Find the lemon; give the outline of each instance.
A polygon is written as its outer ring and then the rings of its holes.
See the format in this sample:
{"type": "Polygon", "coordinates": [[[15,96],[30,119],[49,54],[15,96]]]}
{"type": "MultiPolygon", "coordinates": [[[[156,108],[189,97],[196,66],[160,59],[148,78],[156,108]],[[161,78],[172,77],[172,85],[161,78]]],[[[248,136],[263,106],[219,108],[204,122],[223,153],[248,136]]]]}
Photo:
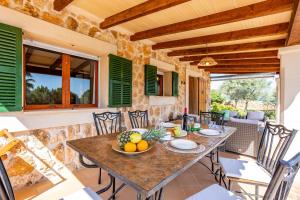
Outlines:
{"type": "Polygon", "coordinates": [[[135,152],[137,148],[136,144],[132,143],[133,142],[129,142],[125,144],[124,149],[126,152],[135,152]]]}
{"type": "Polygon", "coordinates": [[[147,147],[149,146],[147,141],[143,140],[141,140],[137,145],[138,152],[139,151],[144,151],[149,148],[147,147]]]}
{"type": "Polygon", "coordinates": [[[142,135],[139,133],[132,133],[130,136],[130,141],[133,143],[137,143],[141,141],[142,139],[142,135]]]}

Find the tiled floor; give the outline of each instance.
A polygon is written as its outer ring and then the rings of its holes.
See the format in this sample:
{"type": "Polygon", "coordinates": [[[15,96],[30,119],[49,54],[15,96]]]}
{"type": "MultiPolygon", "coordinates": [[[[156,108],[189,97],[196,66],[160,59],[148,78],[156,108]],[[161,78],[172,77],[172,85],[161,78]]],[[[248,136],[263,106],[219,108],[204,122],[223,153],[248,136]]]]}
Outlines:
{"type": "MultiPolygon", "coordinates": [[[[97,184],[98,174],[98,169],[83,169],[78,171],[74,175],[74,180],[70,181],[65,181],[59,184],[55,185],[51,184],[50,181],[46,181],[15,191],[16,199],[18,200],[31,199],[38,200],[36,199],[47,200],[56,200],[63,196],[72,192],[79,188],[84,186],[91,187],[94,191],[98,190],[102,187],[108,182],[108,175],[104,173],[102,186],[97,184]]],[[[210,175],[208,170],[200,164],[198,162],[184,173],[171,182],[164,188],[163,199],[166,200],[182,200],[191,195],[197,192],[214,183],[215,181],[212,175],[210,175]]],[[[136,198],[136,193],[133,189],[127,186],[117,195],[117,199],[122,200],[132,200],[136,198]]],[[[300,199],[300,195],[298,194],[300,190],[299,183],[297,186],[293,188],[289,199],[292,200],[300,199]]],[[[249,192],[253,192],[254,187],[247,185],[240,185],[234,184],[233,187],[237,190],[243,189],[249,192]]],[[[108,199],[110,192],[107,192],[100,196],[104,199],[108,199]]],[[[226,156],[232,157],[236,157],[238,156],[226,154],[226,156]]],[[[117,181],[117,185],[121,185],[119,181],[117,181]]],[[[263,193],[263,189],[259,190],[263,193]]],[[[207,163],[207,160],[203,161],[207,163]]]]}

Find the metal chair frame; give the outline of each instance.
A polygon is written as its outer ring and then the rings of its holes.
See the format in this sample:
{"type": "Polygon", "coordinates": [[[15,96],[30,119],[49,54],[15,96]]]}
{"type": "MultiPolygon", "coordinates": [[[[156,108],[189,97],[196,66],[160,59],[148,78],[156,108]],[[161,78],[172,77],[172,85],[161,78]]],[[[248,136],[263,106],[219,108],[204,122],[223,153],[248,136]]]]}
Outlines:
{"type": "Polygon", "coordinates": [[[277,167],[275,168],[273,176],[269,184],[264,196],[263,200],[286,200],[293,183],[295,177],[300,167],[300,153],[298,153],[288,161],[281,160],[279,161],[277,167]]]}
{"type": "MultiPolygon", "coordinates": [[[[210,124],[212,121],[212,125],[224,126],[224,113],[212,112],[200,112],[200,123],[203,124],[210,124]]],[[[211,165],[210,169],[206,164],[202,163],[204,162],[199,162],[208,169],[215,177],[216,181],[218,181],[219,169],[217,170],[215,170],[215,165],[218,165],[219,161],[219,150],[220,146],[223,146],[225,145],[225,142],[224,142],[218,147],[210,152],[210,153],[205,156],[210,159],[211,165]]]]}
{"type": "MultiPolygon", "coordinates": [[[[121,132],[122,129],[121,124],[121,112],[108,112],[98,113],[92,112],[97,133],[97,135],[105,135],[114,133],[121,132]]],[[[115,199],[115,194],[121,190],[125,185],[126,184],[122,184],[116,191],[115,182],[115,177],[114,177],[109,174],[110,180],[109,184],[102,189],[96,192],[99,194],[104,192],[108,190],[112,187],[112,195],[110,199],[115,199]]],[[[79,160],[82,165],[87,168],[98,168],[98,166],[93,164],[89,164],[85,163],[82,155],[79,155],[79,160]]],[[[98,184],[101,184],[102,180],[102,170],[103,169],[99,168],[99,173],[98,184]]]]}
{"type": "MultiPolygon", "coordinates": [[[[261,139],[258,151],[258,155],[256,159],[257,164],[264,168],[268,172],[273,175],[279,161],[282,160],[286,153],[296,134],[298,130],[290,130],[281,125],[277,125],[267,122],[261,139]],[[274,140],[276,136],[280,139],[274,149],[274,140]]],[[[224,174],[222,174],[222,169],[220,166],[220,171],[219,184],[221,185],[223,181],[225,187],[230,190],[231,188],[231,182],[234,181],[239,182],[236,179],[232,180],[224,174]],[[224,182],[226,177],[228,179],[228,183],[224,182]]],[[[258,186],[266,186],[266,184],[250,182],[244,180],[243,183],[254,184],[255,186],[255,197],[257,198],[259,197],[258,192],[258,186]]]]}
{"type": "Polygon", "coordinates": [[[137,111],[128,111],[128,113],[132,128],[147,128],[149,126],[148,115],[148,110],[143,111],[139,110],[135,110],[137,111]]]}
{"type": "Polygon", "coordinates": [[[0,160],[0,199],[3,200],[15,200],[15,199],[12,187],[8,176],[3,163],[1,157],[0,160]]]}

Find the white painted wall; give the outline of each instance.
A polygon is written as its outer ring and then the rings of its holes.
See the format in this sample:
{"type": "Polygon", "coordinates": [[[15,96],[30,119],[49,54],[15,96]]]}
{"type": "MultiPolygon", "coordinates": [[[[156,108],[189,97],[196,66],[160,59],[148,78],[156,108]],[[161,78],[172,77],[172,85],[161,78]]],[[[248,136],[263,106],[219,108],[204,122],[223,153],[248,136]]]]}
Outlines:
{"type": "MultiPolygon", "coordinates": [[[[286,47],[279,50],[279,54],[281,62],[280,83],[280,123],[291,129],[293,128],[299,130],[285,157],[286,161],[300,151],[300,115],[299,117],[300,111],[300,45],[296,46],[286,47]]],[[[291,193],[298,193],[297,189],[299,188],[300,182],[300,174],[299,171],[294,181],[291,193]]]]}
{"type": "Polygon", "coordinates": [[[281,78],[280,87],[281,87],[280,98],[280,122],[290,129],[295,129],[299,130],[299,131],[293,143],[288,152],[286,157],[287,159],[295,154],[295,153],[300,152],[299,143],[300,145],[300,116],[299,118],[300,110],[300,45],[296,46],[286,47],[279,50],[279,54],[281,62],[281,70],[280,74],[281,78]]]}

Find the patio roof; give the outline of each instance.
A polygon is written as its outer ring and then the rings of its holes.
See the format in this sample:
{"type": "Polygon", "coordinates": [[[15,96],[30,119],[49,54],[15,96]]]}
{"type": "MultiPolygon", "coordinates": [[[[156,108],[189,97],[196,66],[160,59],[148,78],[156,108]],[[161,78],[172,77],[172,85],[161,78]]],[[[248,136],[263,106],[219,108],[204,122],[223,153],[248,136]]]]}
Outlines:
{"type": "Polygon", "coordinates": [[[279,60],[277,57],[277,52],[278,48],[293,44],[300,44],[300,31],[297,27],[299,20],[298,1],[286,0],[239,0],[229,1],[217,0],[212,3],[210,0],[193,1],[189,0],[175,0],[171,1],[157,0],[147,1],[139,0],[129,1],[115,0],[107,1],[93,0],[89,1],[75,0],[76,1],[68,0],[60,1],[56,0],[54,3],[54,8],[59,11],[63,9],[81,9],[99,18],[99,27],[103,29],[110,28],[121,28],[131,33],[131,41],[143,40],[152,44],[152,49],[162,49],[167,52],[169,56],[178,56],[181,62],[194,61],[190,64],[195,65],[207,53],[219,61],[219,65],[216,67],[205,68],[205,70],[214,73],[248,73],[275,72],[279,73],[280,69],[279,60]],[[262,62],[261,58],[274,58],[271,60],[262,62]],[[208,44],[208,50],[204,47],[208,44]],[[233,61],[224,61],[222,60],[235,60],[233,61]]]}

